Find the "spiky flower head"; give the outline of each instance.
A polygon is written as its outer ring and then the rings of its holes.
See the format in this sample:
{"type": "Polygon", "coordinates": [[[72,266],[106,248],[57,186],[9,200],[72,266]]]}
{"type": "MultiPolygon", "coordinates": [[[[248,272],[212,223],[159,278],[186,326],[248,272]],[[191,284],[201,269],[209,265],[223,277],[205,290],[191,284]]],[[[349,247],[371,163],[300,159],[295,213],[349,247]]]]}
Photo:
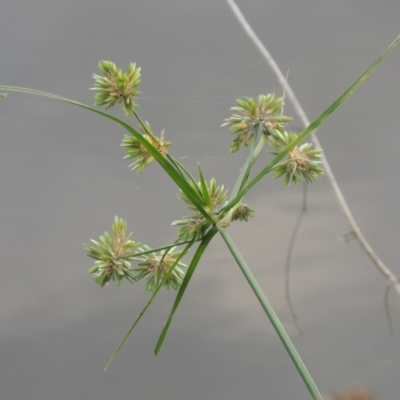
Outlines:
{"type": "Polygon", "coordinates": [[[226,119],[222,126],[230,126],[231,132],[235,137],[232,142],[230,150],[232,153],[237,152],[243,143],[246,147],[252,142],[260,127],[263,134],[268,135],[277,130],[279,131],[284,130],[285,124],[292,119],[280,114],[283,107],[283,98],[275,98],[275,94],[259,95],[257,102],[255,99],[248,97],[236,100],[238,106],[230,109],[235,112],[230,118],[226,119]]]}
{"type": "MultiPolygon", "coordinates": [[[[185,274],[184,270],[187,266],[180,261],[177,261],[181,254],[181,252],[175,252],[175,247],[166,250],[162,250],[159,254],[152,252],[139,257],[141,261],[138,268],[134,269],[138,273],[137,280],[144,278],[146,278],[147,282],[145,288],[148,291],[154,292],[162,281],[164,281],[163,285],[168,289],[171,287],[176,290],[180,287],[185,274]]],[[[150,247],[145,245],[139,251],[151,251],[150,247]]]]}
{"type": "Polygon", "coordinates": [[[203,215],[199,213],[195,213],[194,215],[190,216],[186,216],[179,220],[172,222],[172,226],[178,226],[178,239],[181,241],[185,241],[193,239],[197,240],[204,236],[208,229],[211,225],[211,223],[205,219],[203,215]]]}
{"type": "Polygon", "coordinates": [[[246,204],[242,203],[234,210],[232,217],[232,221],[237,221],[235,220],[244,221],[248,222],[248,219],[254,217],[255,211],[253,208],[246,204]]]}
{"type": "MultiPolygon", "coordinates": [[[[309,183],[317,179],[318,175],[324,174],[324,169],[320,166],[322,154],[322,149],[315,149],[312,143],[305,143],[299,147],[297,146],[292,149],[287,155],[285,159],[274,167],[274,178],[278,178],[284,175],[284,185],[288,185],[292,182],[297,183],[301,182],[302,177],[309,183]]],[[[271,153],[278,154],[298,137],[295,133],[287,133],[285,130],[283,133],[279,132],[274,132],[269,138],[269,144],[277,150],[271,153]]]]}
{"type": "Polygon", "coordinates": [[[95,81],[94,88],[90,89],[97,91],[95,98],[95,105],[100,106],[105,105],[106,109],[123,103],[123,109],[126,115],[133,115],[135,107],[138,107],[137,103],[132,99],[141,93],[137,89],[141,81],[141,77],[140,68],[137,68],[135,63],[130,63],[126,74],[116,67],[115,63],[108,61],[100,61],[98,65],[99,70],[105,75],[103,76],[92,74],[95,81]]]}
{"type": "MultiPolygon", "coordinates": [[[[132,170],[136,170],[138,174],[143,171],[146,166],[152,162],[154,158],[144,145],[133,135],[125,135],[121,144],[121,146],[125,148],[126,154],[125,159],[134,159],[134,162],[130,166],[132,170]]],[[[142,137],[155,147],[163,155],[167,154],[167,149],[172,143],[164,140],[164,131],[162,131],[160,137],[154,136],[151,130],[150,126],[146,120],[145,125],[141,129],[143,133],[142,137]]]]}
{"type": "MultiPolygon", "coordinates": [[[[180,191],[177,197],[185,202],[190,210],[194,211],[193,215],[184,217],[180,220],[174,221],[171,225],[179,227],[178,234],[178,239],[183,241],[202,238],[211,225],[198,210],[188,197],[186,196],[184,192],[180,191]]],[[[188,184],[198,193],[199,193],[207,207],[212,211],[218,206],[225,201],[228,192],[224,190],[224,186],[217,186],[216,181],[213,177],[209,183],[203,181],[203,185],[200,181],[197,184],[192,181],[188,184]]]]}
{"type": "Polygon", "coordinates": [[[99,239],[99,241],[91,240],[94,246],[85,245],[84,247],[87,255],[96,260],[94,266],[89,271],[93,276],[96,283],[103,287],[108,281],[113,280],[118,287],[123,277],[132,283],[136,280],[134,272],[131,266],[130,260],[134,259],[133,251],[139,244],[129,239],[131,235],[126,236],[126,221],[115,216],[112,228],[112,234],[105,232],[99,239]]]}
{"type": "MultiPolygon", "coordinates": [[[[200,194],[204,201],[212,210],[223,202],[224,202],[227,196],[227,190],[224,190],[224,185],[220,186],[217,186],[215,178],[212,178],[208,184],[206,182],[206,188],[208,195],[204,199],[203,191],[203,187],[201,182],[195,183],[192,181],[189,182],[190,186],[197,192],[200,194]]],[[[182,200],[187,204],[189,209],[193,211],[198,211],[195,205],[191,201],[185,194],[184,192],[180,191],[177,197],[182,200]]]]}

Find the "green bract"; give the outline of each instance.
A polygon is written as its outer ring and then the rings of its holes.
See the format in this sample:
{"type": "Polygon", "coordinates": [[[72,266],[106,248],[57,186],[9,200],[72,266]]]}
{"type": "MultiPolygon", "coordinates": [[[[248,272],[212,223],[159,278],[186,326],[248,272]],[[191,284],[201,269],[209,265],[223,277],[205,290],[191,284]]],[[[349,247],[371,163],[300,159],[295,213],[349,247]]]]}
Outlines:
{"type": "MultiPolygon", "coordinates": [[[[192,216],[186,216],[179,220],[173,222],[172,225],[179,227],[178,234],[178,239],[184,241],[193,239],[197,240],[204,236],[208,229],[212,226],[212,222],[204,218],[204,216],[198,212],[197,208],[185,194],[184,192],[180,191],[178,197],[188,205],[188,209],[194,212],[192,216]]],[[[193,180],[189,182],[190,186],[197,192],[213,215],[217,215],[215,208],[222,204],[225,200],[227,196],[227,191],[225,191],[223,185],[218,187],[214,178],[211,179],[209,184],[206,182],[200,169],[199,168],[200,178],[201,178],[200,182],[196,183],[193,180]]]]}
{"type": "MultiPolygon", "coordinates": [[[[216,185],[216,181],[213,177],[208,185],[206,182],[198,182],[197,184],[190,180],[190,186],[200,194],[204,201],[211,210],[218,206],[224,202],[227,196],[227,190],[224,190],[224,185],[219,187],[216,185]]],[[[185,202],[190,210],[197,211],[197,208],[185,194],[184,192],[180,191],[178,197],[185,202]]]]}

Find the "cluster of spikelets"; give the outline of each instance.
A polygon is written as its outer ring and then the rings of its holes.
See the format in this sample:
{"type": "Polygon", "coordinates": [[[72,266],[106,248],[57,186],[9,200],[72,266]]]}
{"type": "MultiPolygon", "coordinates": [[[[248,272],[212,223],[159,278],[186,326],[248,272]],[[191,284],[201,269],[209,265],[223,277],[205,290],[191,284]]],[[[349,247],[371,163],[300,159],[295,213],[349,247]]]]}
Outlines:
{"type": "Polygon", "coordinates": [[[96,260],[94,266],[89,271],[94,277],[95,281],[102,287],[111,280],[118,286],[123,278],[133,283],[136,279],[135,275],[130,262],[133,257],[134,251],[140,244],[130,240],[130,235],[127,236],[126,227],[126,222],[115,216],[111,234],[107,232],[100,236],[99,241],[91,240],[93,246],[85,245],[85,250],[88,256],[96,260]]]}
{"type": "MultiPolygon", "coordinates": [[[[184,217],[180,220],[175,221],[171,224],[179,227],[178,234],[178,239],[182,241],[201,238],[205,234],[212,224],[202,215],[182,191],[180,191],[178,197],[188,205],[188,209],[194,214],[184,217]]],[[[215,178],[212,178],[209,183],[206,183],[206,188],[208,195],[211,210],[214,215],[218,215],[219,211],[218,207],[225,203],[227,192],[224,188],[224,186],[217,186],[215,178]]],[[[231,221],[248,221],[248,219],[254,216],[254,209],[244,203],[240,203],[232,214],[231,221]]],[[[200,181],[196,184],[190,181],[190,185],[200,193],[202,185],[200,181]]]]}
{"type": "MultiPolygon", "coordinates": [[[[237,99],[238,106],[231,109],[234,113],[231,117],[225,120],[223,126],[230,126],[231,132],[234,136],[231,145],[230,151],[234,153],[238,151],[241,145],[249,146],[258,135],[265,135],[268,139],[269,145],[274,149],[271,153],[277,155],[297,139],[297,133],[288,133],[285,129],[286,124],[293,118],[282,115],[283,107],[284,103],[282,98],[276,98],[274,94],[260,95],[257,101],[253,98],[237,99]]],[[[274,168],[274,177],[277,178],[284,176],[284,184],[297,183],[301,182],[302,176],[308,183],[314,180],[324,171],[320,165],[322,154],[322,149],[315,149],[312,143],[306,143],[302,145],[294,147],[287,155],[285,159],[279,163],[274,168]]]]}
{"type": "Polygon", "coordinates": [[[98,65],[99,70],[105,75],[103,76],[92,74],[95,81],[94,88],[90,89],[97,91],[95,98],[95,105],[100,106],[104,105],[108,108],[123,103],[123,109],[126,115],[133,115],[137,104],[133,98],[141,93],[137,89],[141,81],[141,69],[136,67],[136,63],[130,63],[127,72],[124,73],[116,67],[115,63],[108,61],[100,61],[98,65]]]}
{"type": "MultiPolygon", "coordinates": [[[[233,114],[226,120],[222,126],[229,126],[234,137],[229,150],[233,153],[238,151],[242,145],[249,146],[258,135],[265,135],[268,139],[269,144],[273,149],[272,154],[278,154],[293,142],[297,138],[297,134],[292,132],[288,133],[285,129],[286,125],[292,118],[283,115],[283,98],[276,98],[274,94],[262,95],[255,99],[249,97],[237,100],[237,106],[232,108],[233,114]]],[[[94,74],[95,85],[92,89],[97,91],[95,98],[95,105],[110,107],[123,103],[123,109],[127,115],[133,115],[137,106],[134,97],[141,93],[137,89],[141,81],[140,69],[134,63],[130,64],[126,73],[122,72],[112,61],[101,61],[98,66],[104,76],[94,74]]],[[[308,183],[314,180],[324,171],[320,165],[322,149],[315,149],[311,143],[306,143],[293,148],[281,162],[274,167],[274,178],[284,177],[284,184],[299,183],[303,177],[308,183]]],[[[155,159],[150,153],[134,136],[126,135],[123,140],[122,145],[125,149],[127,159],[134,159],[130,167],[140,173],[143,169],[155,159]]],[[[171,142],[164,141],[164,130],[158,138],[153,133],[149,125],[146,121],[140,128],[143,134],[143,138],[153,145],[162,155],[166,155],[171,142]]]]}
{"type": "Polygon", "coordinates": [[[238,106],[230,108],[234,113],[230,118],[226,119],[222,126],[230,126],[232,132],[235,136],[232,142],[230,150],[232,153],[237,152],[240,148],[241,144],[248,146],[253,140],[260,128],[264,134],[269,135],[275,131],[279,132],[283,132],[286,123],[293,119],[279,114],[283,107],[283,98],[275,98],[274,94],[268,95],[260,95],[257,101],[252,98],[237,99],[238,106]]]}
{"type": "Polygon", "coordinates": [[[94,266],[89,271],[93,276],[96,283],[102,287],[112,280],[118,287],[123,277],[132,283],[144,278],[146,279],[146,290],[154,292],[161,281],[168,290],[171,287],[176,290],[180,285],[184,276],[184,269],[186,266],[180,262],[181,252],[176,252],[174,247],[164,250],[158,255],[146,245],[139,247],[140,243],[135,242],[130,239],[131,234],[127,236],[127,230],[126,221],[115,216],[111,235],[107,231],[100,237],[99,241],[91,240],[92,245],[85,245],[85,250],[88,256],[96,260],[94,266]],[[132,268],[132,261],[138,264],[137,268],[132,268]]]}
{"type": "MultiPolygon", "coordinates": [[[[126,231],[126,222],[115,217],[112,234],[104,233],[97,242],[92,240],[92,246],[86,245],[85,249],[88,255],[96,260],[93,268],[89,271],[101,287],[113,280],[118,286],[123,278],[132,283],[145,277],[147,290],[154,292],[161,283],[167,288],[177,289],[183,280],[185,265],[181,262],[182,252],[176,252],[175,247],[171,246],[161,251],[158,255],[147,246],[132,241],[126,231]],[[136,268],[132,268],[132,261],[138,264],[136,268]]],[[[125,135],[121,145],[126,151],[125,158],[134,160],[130,167],[138,173],[142,172],[155,158],[143,142],[148,142],[160,155],[167,156],[167,148],[172,144],[164,139],[164,130],[159,137],[154,135],[149,124],[141,120],[135,110],[138,105],[133,98],[141,93],[137,90],[141,80],[140,70],[134,63],[130,64],[126,73],[122,72],[112,61],[101,61],[98,66],[103,76],[94,74],[96,96],[94,105],[110,107],[123,104],[123,109],[127,115],[135,115],[140,123],[141,139],[133,135],[125,135]]],[[[233,115],[224,122],[223,126],[229,126],[234,137],[230,149],[233,153],[238,151],[242,145],[248,146],[257,141],[262,135],[273,149],[271,153],[276,155],[290,146],[297,137],[296,133],[288,133],[284,128],[291,118],[283,115],[283,98],[276,98],[274,94],[259,96],[257,100],[252,98],[237,99],[237,106],[232,108],[233,115]]],[[[293,147],[283,159],[273,167],[274,178],[283,177],[285,185],[300,182],[303,177],[308,183],[324,172],[320,166],[321,150],[313,148],[311,143],[293,147]]],[[[187,196],[181,191],[178,197],[188,205],[191,215],[183,217],[171,224],[178,227],[178,243],[201,239],[214,224],[203,215],[187,196]]],[[[201,175],[202,180],[197,183],[192,179],[187,182],[202,198],[209,212],[219,221],[218,214],[226,201],[227,193],[223,185],[218,187],[214,178],[207,183],[201,175]]],[[[245,221],[254,216],[254,210],[246,204],[239,203],[232,209],[228,219],[220,226],[227,226],[234,221],[245,221]]]]}
{"type": "MultiPolygon", "coordinates": [[[[125,135],[121,144],[121,146],[125,148],[126,155],[123,159],[133,159],[134,161],[130,166],[132,170],[138,173],[142,172],[149,163],[153,162],[154,158],[149,151],[135,136],[129,135],[125,135]]],[[[172,143],[164,140],[164,131],[162,131],[160,137],[156,137],[153,133],[148,122],[146,120],[140,128],[144,139],[152,145],[157,151],[163,155],[167,155],[167,149],[172,143]]]]}

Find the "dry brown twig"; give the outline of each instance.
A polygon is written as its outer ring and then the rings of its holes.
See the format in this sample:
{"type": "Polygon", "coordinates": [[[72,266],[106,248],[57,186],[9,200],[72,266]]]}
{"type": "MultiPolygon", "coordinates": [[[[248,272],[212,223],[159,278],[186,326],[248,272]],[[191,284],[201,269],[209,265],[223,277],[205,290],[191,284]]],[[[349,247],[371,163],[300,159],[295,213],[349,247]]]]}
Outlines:
{"type": "MultiPolygon", "coordinates": [[[[338,202],[346,217],[351,227],[351,233],[361,246],[374,265],[388,281],[388,288],[385,297],[385,308],[388,316],[390,316],[387,304],[387,300],[388,290],[393,287],[400,298],[400,282],[398,278],[383,262],[378,256],[365,238],[353,216],[339,186],[328,162],[324,154],[322,154],[322,163],[326,174],[332,186],[338,202]]],[[[300,120],[305,127],[311,124],[291,87],[288,83],[286,78],[273,58],[247,21],[234,0],[226,0],[233,13],[239,22],[242,28],[265,59],[274,73],[285,92],[286,96],[291,102],[300,120]]],[[[311,137],[316,148],[322,148],[315,132],[312,132],[311,137]]],[[[298,329],[297,318],[289,297],[288,304],[298,329]]],[[[290,263],[290,253],[293,246],[291,243],[289,250],[288,259],[290,263]]],[[[304,214],[304,205],[299,218],[304,214]]],[[[287,265],[286,271],[290,270],[287,265]]],[[[296,224],[295,232],[298,229],[296,224]]],[[[287,285],[289,281],[286,277],[287,285]]],[[[287,287],[287,297],[289,292],[287,287]]]]}
{"type": "Polygon", "coordinates": [[[377,400],[377,397],[372,393],[364,388],[360,386],[356,386],[347,389],[341,392],[336,393],[331,397],[325,397],[325,400],[377,400]]]}

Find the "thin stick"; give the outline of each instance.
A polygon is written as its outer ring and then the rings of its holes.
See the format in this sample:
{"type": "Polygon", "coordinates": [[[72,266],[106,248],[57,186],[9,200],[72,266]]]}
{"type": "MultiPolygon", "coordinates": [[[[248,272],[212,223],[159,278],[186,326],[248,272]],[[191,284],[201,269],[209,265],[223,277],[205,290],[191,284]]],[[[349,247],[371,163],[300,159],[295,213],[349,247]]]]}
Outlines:
{"type": "Polygon", "coordinates": [[[387,318],[389,326],[390,332],[392,335],[393,333],[393,324],[390,311],[389,304],[389,292],[393,285],[392,284],[388,284],[386,289],[385,292],[385,297],[384,304],[387,318]]]}
{"type": "MultiPolygon", "coordinates": [[[[362,233],[350,210],[327,160],[323,153],[322,161],[326,174],[329,179],[337,198],[339,204],[348,220],[354,234],[363,249],[376,267],[395,289],[400,297],[400,283],[396,276],[381,260],[372,248],[362,233]]],[[[264,57],[275,74],[279,82],[285,90],[287,96],[292,103],[296,113],[306,128],[310,123],[306,115],[290,85],[286,81],[285,77],[277,64],[249,24],[236,4],[234,0],[226,0],[227,3],[242,27],[253,43],[264,57]]],[[[321,148],[320,142],[314,132],[311,136],[313,142],[317,148],[321,148]]]]}
{"type": "Polygon", "coordinates": [[[290,274],[291,258],[293,251],[294,246],[298,232],[300,226],[303,218],[307,211],[307,183],[305,183],[303,189],[303,194],[302,207],[294,228],[289,243],[286,261],[285,270],[285,295],[286,299],[291,315],[299,334],[303,336],[303,332],[299,323],[295,309],[293,304],[291,300],[290,291],[290,274]]]}

